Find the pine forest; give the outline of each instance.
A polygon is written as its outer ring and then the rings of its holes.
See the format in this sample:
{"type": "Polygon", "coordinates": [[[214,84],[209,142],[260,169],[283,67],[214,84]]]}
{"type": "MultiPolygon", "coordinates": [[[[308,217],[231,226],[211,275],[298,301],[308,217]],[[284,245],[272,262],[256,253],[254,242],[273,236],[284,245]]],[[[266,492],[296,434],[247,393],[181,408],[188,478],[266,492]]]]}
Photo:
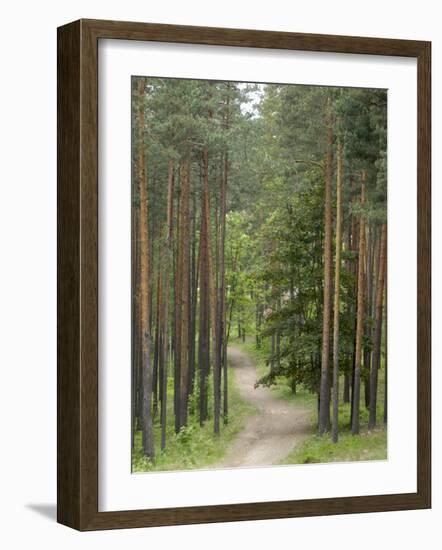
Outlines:
{"type": "Polygon", "coordinates": [[[132,360],[132,472],[387,459],[387,90],[375,89],[132,77],[131,88],[132,114],[132,360]]]}

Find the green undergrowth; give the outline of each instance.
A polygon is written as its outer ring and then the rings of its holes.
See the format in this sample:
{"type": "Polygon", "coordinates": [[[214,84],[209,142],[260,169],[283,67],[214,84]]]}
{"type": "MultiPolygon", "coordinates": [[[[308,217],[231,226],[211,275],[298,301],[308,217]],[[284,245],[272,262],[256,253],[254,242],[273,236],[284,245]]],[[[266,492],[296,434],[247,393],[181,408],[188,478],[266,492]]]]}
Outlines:
{"type": "MultiPolygon", "coordinates": [[[[182,428],[179,434],[175,433],[174,426],[173,403],[173,378],[168,379],[168,403],[166,448],[162,452],[160,448],[160,442],[161,430],[159,420],[159,415],[156,416],[154,425],[156,457],[153,463],[143,455],[141,441],[141,432],[135,433],[135,441],[132,459],[132,472],[187,470],[200,469],[211,466],[223,458],[229,445],[244,425],[246,417],[255,412],[254,407],[242,399],[234,382],[232,369],[229,368],[228,376],[229,414],[227,425],[223,425],[223,421],[221,418],[221,433],[217,437],[213,431],[213,419],[211,415],[201,428],[199,422],[198,413],[192,414],[193,408],[197,409],[198,398],[197,391],[190,397],[189,408],[190,413],[188,425],[182,428]]],[[[208,404],[210,415],[213,407],[211,397],[208,404]]],[[[209,378],[209,388],[213,384],[209,378]]]]}
{"type": "MultiPolygon", "coordinates": [[[[368,427],[369,412],[365,405],[363,386],[361,386],[360,417],[360,434],[353,436],[350,429],[351,407],[350,403],[340,402],[338,419],[339,435],[337,444],[332,442],[330,432],[320,436],[316,433],[317,419],[317,407],[314,408],[312,433],[308,435],[302,444],[291,452],[281,463],[288,464],[299,464],[379,460],[387,460],[387,429],[383,423],[384,377],[384,369],[379,370],[377,427],[369,431],[368,427]]],[[[342,399],[342,390],[344,381],[342,376],[340,383],[340,395],[342,399]]]]}
{"type": "Polygon", "coordinates": [[[322,436],[315,434],[308,436],[304,442],[297,448],[292,451],[281,463],[284,464],[298,464],[319,463],[382,460],[387,459],[387,430],[382,427],[369,431],[364,427],[358,436],[353,436],[348,429],[344,432],[340,432],[337,444],[332,443],[329,433],[322,436]]]}

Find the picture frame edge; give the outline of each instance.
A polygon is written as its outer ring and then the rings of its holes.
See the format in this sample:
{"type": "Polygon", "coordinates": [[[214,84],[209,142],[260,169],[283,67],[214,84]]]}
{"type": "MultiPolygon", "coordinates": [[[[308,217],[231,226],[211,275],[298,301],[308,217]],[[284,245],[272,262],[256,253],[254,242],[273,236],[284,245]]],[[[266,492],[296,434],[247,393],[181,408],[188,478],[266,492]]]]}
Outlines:
{"type": "Polygon", "coordinates": [[[59,27],[57,33],[57,347],[57,521],[80,531],[118,528],[283,518],[431,508],[431,42],[222,28],[81,19],[59,27]],[[360,53],[416,57],[418,66],[418,413],[417,493],[286,501],[110,512],[98,512],[98,157],[98,40],[103,38],[156,41],[265,48],[274,41],[275,48],[343,53],[360,53]],[[276,515],[265,510],[268,505],[278,511],[276,515]],[[203,33],[202,43],[198,41],[198,33],[203,33]]]}

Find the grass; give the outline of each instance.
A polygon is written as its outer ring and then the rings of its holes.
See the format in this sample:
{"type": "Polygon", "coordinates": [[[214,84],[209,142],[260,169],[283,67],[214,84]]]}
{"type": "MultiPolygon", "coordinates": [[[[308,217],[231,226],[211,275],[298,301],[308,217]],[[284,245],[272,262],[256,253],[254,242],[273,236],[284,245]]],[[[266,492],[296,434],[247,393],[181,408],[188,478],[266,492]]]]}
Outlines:
{"type": "Polygon", "coordinates": [[[361,461],[376,460],[385,460],[387,457],[387,431],[383,428],[378,428],[373,431],[361,430],[360,436],[352,436],[349,430],[340,433],[338,442],[333,444],[328,435],[322,436],[315,434],[309,435],[302,445],[291,452],[281,463],[288,464],[324,463],[337,462],[361,461]]]}
{"type": "MultiPolygon", "coordinates": [[[[174,428],[173,401],[173,379],[168,380],[168,403],[166,449],[161,452],[160,445],[160,426],[158,416],[155,420],[154,427],[156,456],[153,462],[143,455],[141,441],[141,432],[136,432],[132,463],[132,472],[185,470],[200,469],[211,466],[223,458],[229,445],[237,433],[242,429],[246,417],[255,412],[254,407],[242,399],[234,382],[232,369],[229,368],[228,382],[229,392],[229,423],[223,427],[221,419],[221,434],[217,436],[213,433],[213,418],[209,418],[201,428],[199,424],[198,414],[192,414],[193,405],[198,403],[196,393],[191,396],[189,406],[190,411],[188,425],[176,434],[174,428]]],[[[212,403],[209,399],[209,413],[212,409],[212,403]]]]}
{"type": "MultiPolygon", "coordinates": [[[[336,444],[332,443],[329,433],[321,437],[316,433],[317,425],[317,397],[301,387],[295,395],[284,377],[277,377],[274,384],[269,388],[274,396],[306,407],[310,407],[312,411],[311,424],[311,432],[306,438],[303,443],[282,460],[280,464],[293,464],[379,460],[387,460],[387,431],[382,422],[382,418],[384,395],[384,376],[385,372],[383,365],[379,371],[378,390],[378,428],[368,431],[368,411],[365,406],[363,385],[361,385],[360,417],[360,433],[357,437],[352,435],[350,429],[350,404],[341,402],[339,406],[339,438],[336,444]]],[[[266,361],[269,351],[264,345],[262,349],[256,349],[254,341],[239,342],[235,340],[234,345],[250,355],[256,364],[259,378],[268,373],[268,368],[266,361]]],[[[340,391],[341,397],[345,378],[341,377],[340,384],[340,391]]]]}
{"type": "MultiPolygon", "coordinates": [[[[379,460],[387,460],[387,430],[382,421],[381,415],[384,396],[384,371],[382,368],[379,372],[378,391],[378,426],[372,430],[368,430],[368,419],[369,413],[365,405],[363,386],[361,386],[360,415],[360,433],[356,436],[352,436],[350,428],[351,407],[349,403],[339,402],[339,438],[336,444],[331,441],[330,433],[320,436],[316,433],[317,419],[317,407],[314,408],[312,419],[313,423],[312,432],[299,447],[295,449],[283,460],[283,464],[298,464],[379,460]]],[[[341,392],[344,381],[342,376],[340,383],[341,392]]]]}

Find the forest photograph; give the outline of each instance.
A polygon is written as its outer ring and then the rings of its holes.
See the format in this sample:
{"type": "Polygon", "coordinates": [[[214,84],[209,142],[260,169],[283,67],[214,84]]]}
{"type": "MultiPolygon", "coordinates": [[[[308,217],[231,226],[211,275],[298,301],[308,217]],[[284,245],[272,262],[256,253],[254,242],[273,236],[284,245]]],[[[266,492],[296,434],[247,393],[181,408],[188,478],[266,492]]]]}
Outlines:
{"type": "Polygon", "coordinates": [[[131,417],[132,473],[379,460],[387,460],[387,90],[380,89],[218,81],[133,76],[131,80],[131,256],[132,294],[131,417]]]}

